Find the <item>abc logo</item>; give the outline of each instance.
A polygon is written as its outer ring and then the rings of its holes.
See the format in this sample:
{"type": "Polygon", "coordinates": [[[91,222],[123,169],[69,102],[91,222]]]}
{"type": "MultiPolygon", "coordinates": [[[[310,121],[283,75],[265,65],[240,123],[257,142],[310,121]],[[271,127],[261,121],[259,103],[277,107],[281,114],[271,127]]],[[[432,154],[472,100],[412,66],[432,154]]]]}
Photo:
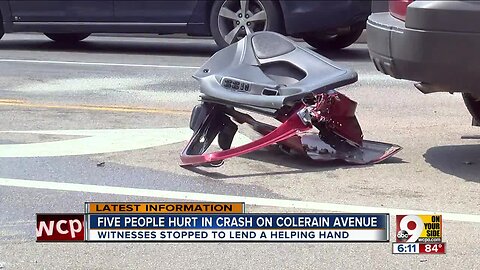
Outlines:
{"type": "Polygon", "coordinates": [[[424,225],[423,220],[419,216],[415,215],[408,215],[404,216],[397,216],[397,242],[416,242],[420,236],[423,231],[424,225]]]}
{"type": "Polygon", "coordinates": [[[409,237],[409,233],[408,235],[407,231],[403,230],[399,230],[401,231],[398,231],[397,236],[397,238],[403,241],[406,241],[409,237]]]}

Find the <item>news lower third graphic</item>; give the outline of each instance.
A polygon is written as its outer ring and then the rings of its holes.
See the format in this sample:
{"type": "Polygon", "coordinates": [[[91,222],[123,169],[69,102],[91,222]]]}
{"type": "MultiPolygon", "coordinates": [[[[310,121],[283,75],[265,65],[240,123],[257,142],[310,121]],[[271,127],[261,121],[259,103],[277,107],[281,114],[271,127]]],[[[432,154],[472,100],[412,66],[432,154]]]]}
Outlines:
{"type": "Polygon", "coordinates": [[[85,241],[85,214],[37,214],[36,231],[36,237],[37,242],[54,242],[85,241]]]}
{"type": "Polygon", "coordinates": [[[204,214],[215,213],[244,213],[245,209],[245,205],[242,203],[146,203],[85,203],[85,213],[89,214],[90,213],[144,213],[148,214],[165,213],[170,214],[177,213],[200,213],[204,214]]]}
{"type": "Polygon", "coordinates": [[[445,254],[445,244],[442,240],[442,215],[396,215],[396,242],[393,243],[393,254],[445,254]]]}
{"type": "Polygon", "coordinates": [[[37,225],[36,230],[37,242],[61,242],[65,241],[108,242],[389,242],[390,234],[390,214],[372,214],[364,213],[360,214],[286,213],[245,213],[245,205],[241,203],[193,203],[151,202],[132,203],[86,202],[85,207],[85,213],[77,214],[37,214],[37,225]]]}

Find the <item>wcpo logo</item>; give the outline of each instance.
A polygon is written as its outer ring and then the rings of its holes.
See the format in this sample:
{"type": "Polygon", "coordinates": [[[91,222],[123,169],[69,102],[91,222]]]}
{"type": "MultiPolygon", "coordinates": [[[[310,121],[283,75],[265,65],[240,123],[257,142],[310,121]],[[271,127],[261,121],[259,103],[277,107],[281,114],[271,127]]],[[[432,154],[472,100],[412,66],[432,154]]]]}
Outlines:
{"type": "Polygon", "coordinates": [[[37,242],[50,241],[84,241],[85,237],[84,220],[85,219],[83,214],[37,214],[36,234],[36,238],[37,242]]]}
{"type": "Polygon", "coordinates": [[[442,240],[442,215],[396,215],[396,238],[397,242],[406,242],[411,243],[420,242],[424,243],[441,242],[442,240]]]}

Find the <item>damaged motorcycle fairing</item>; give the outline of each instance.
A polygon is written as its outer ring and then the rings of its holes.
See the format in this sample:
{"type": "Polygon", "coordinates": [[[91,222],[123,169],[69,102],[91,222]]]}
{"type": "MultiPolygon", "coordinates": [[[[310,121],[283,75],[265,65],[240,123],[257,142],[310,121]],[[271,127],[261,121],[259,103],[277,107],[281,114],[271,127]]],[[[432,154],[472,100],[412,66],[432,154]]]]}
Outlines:
{"type": "Polygon", "coordinates": [[[271,32],[259,32],[248,35],[240,41],[218,52],[207,61],[194,76],[200,83],[201,103],[193,109],[190,121],[190,127],[195,133],[181,154],[182,166],[193,165],[220,166],[225,159],[245,154],[276,143],[286,152],[293,154],[299,154],[314,160],[325,161],[338,159],[355,164],[377,163],[395,154],[402,148],[391,144],[363,140],[363,134],[355,115],[356,103],[334,89],[357,81],[357,75],[354,71],[340,67],[328,59],[299,46],[282,35],[271,32]],[[233,139],[238,129],[237,125],[246,123],[264,137],[238,147],[231,148],[233,139]],[[278,127],[260,122],[236,109],[242,109],[270,116],[281,122],[278,127]],[[205,153],[216,137],[221,151],[205,153]]]}

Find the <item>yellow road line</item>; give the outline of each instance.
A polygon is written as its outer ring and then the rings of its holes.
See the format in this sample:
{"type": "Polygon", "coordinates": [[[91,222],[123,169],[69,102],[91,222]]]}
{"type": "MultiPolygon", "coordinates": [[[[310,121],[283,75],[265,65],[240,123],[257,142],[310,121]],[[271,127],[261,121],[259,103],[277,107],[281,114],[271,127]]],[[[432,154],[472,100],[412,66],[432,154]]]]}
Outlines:
{"type": "Polygon", "coordinates": [[[25,103],[25,101],[24,100],[8,99],[0,99],[0,102],[3,103],[25,103]]]}
{"type": "Polygon", "coordinates": [[[62,109],[83,110],[100,111],[123,112],[131,112],[150,113],[169,114],[182,115],[186,115],[190,114],[190,111],[184,110],[175,110],[158,108],[140,107],[127,106],[107,105],[99,105],[83,104],[73,105],[47,104],[29,103],[22,100],[18,100],[0,99],[0,106],[13,106],[18,107],[41,108],[62,109]]]}

